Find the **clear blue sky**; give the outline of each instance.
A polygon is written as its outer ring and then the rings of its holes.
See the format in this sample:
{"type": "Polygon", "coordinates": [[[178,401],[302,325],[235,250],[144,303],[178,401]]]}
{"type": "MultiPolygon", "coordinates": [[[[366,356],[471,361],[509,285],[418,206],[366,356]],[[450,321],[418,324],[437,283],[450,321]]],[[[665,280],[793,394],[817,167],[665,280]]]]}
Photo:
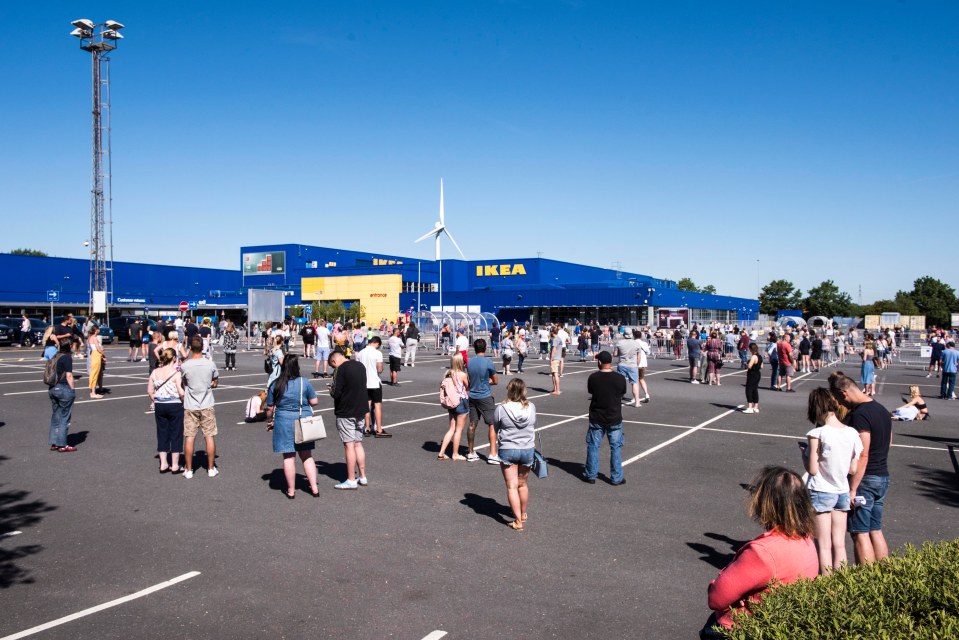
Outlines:
{"type": "Polygon", "coordinates": [[[6,92],[0,106],[6,151],[0,161],[5,251],[22,245],[62,256],[85,257],[90,189],[90,58],[68,34],[72,18],[115,19],[128,25],[112,63],[115,259],[237,268],[239,245],[273,242],[298,242],[432,258],[432,243],[412,244],[437,218],[439,177],[445,178],[447,223],[469,259],[545,256],[607,267],[616,260],[628,271],[715,284],[722,294],[753,296],[759,279],[788,278],[805,291],[828,277],[864,303],[908,288],[919,275],[931,274],[959,287],[959,264],[943,235],[953,235],[959,185],[959,2],[312,2],[176,2],[4,2],[0,14],[7,27],[7,53],[0,64],[6,92]]]}

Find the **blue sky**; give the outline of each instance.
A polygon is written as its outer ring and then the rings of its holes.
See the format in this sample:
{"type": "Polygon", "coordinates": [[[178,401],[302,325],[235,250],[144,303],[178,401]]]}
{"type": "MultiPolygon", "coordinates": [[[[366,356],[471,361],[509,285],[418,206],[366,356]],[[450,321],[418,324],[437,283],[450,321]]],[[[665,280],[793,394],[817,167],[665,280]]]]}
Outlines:
{"type": "Polygon", "coordinates": [[[115,19],[127,25],[124,42],[112,58],[115,259],[237,268],[241,244],[297,242],[432,258],[432,243],[412,244],[437,218],[439,177],[445,179],[447,223],[469,259],[545,256],[675,279],[686,276],[731,295],[754,296],[759,279],[788,278],[805,291],[828,277],[863,302],[892,295],[927,273],[959,287],[959,265],[942,236],[952,232],[959,196],[959,5],[953,2],[293,2],[82,2],[2,3],[10,46],[0,65],[7,90],[0,106],[7,152],[0,161],[5,251],[22,245],[69,257],[85,257],[90,189],[90,58],[68,34],[72,18],[115,19]]]}

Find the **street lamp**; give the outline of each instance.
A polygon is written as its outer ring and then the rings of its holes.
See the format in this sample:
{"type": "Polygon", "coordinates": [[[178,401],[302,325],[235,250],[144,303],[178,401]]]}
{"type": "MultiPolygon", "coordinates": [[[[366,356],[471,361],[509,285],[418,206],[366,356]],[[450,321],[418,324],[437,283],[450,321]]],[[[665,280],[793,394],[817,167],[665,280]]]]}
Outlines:
{"type": "Polygon", "coordinates": [[[124,25],[113,20],[98,24],[87,18],[72,21],[73,30],[69,34],[80,39],[80,49],[92,53],[93,75],[93,121],[91,211],[89,248],[90,262],[89,302],[93,312],[107,312],[108,292],[112,295],[113,272],[112,267],[112,168],[110,134],[110,90],[109,53],[117,48],[124,25]],[[106,230],[107,218],[110,226],[108,242],[106,230]]]}

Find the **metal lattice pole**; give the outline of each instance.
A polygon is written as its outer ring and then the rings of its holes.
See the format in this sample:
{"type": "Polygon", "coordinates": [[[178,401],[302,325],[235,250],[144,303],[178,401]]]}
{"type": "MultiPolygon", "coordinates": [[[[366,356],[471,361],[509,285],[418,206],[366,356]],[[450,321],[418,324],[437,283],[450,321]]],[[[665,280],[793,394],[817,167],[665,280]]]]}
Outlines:
{"type": "Polygon", "coordinates": [[[93,94],[92,99],[92,177],[89,244],[90,256],[89,303],[91,314],[97,311],[95,301],[96,293],[101,291],[107,304],[111,303],[113,295],[112,178],[110,101],[110,78],[109,53],[117,48],[117,43],[124,37],[119,33],[125,26],[111,19],[99,25],[88,19],[81,19],[71,22],[76,29],[70,34],[80,39],[81,49],[91,53],[93,94]],[[110,226],[108,237],[106,228],[108,216],[110,226]]]}

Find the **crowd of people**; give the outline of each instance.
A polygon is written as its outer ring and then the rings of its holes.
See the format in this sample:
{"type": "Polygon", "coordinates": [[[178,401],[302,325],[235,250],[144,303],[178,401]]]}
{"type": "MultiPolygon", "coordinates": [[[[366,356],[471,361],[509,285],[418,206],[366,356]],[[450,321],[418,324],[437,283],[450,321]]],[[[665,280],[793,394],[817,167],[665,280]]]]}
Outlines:
{"type": "MultiPolygon", "coordinates": [[[[926,420],[931,415],[918,385],[911,386],[909,400],[890,412],[875,400],[875,371],[895,347],[884,334],[865,333],[857,380],[838,370],[828,376],[828,386],[814,389],[808,395],[806,417],[812,426],[800,448],[805,477],[782,467],[765,467],[750,486],[749,512],[765,531],[744,546],[708,588],[708,602],[713,613],[700,635],[714,638],[713,625],[731,626],[733,612],[750,607],[774,584],[825,575],[846,564],[845,535],[851,533],[856,563],[869,563],[889,556],[882,526],[889,476],[888,460],[892,420],[926,420]]],[[[512,375],[511,362],[526,347],[548,360],[554,395],[559,393],[567,353],[575,336],[560,325],[542,327],[498,327],[489,344],[482,337],[464,345],[465,332],[459,327],[439,389],[439,402],[448,412],[449,424],[439,444],[438,460],[478,462],[476,430],[483,423],[490,444],[486,462],[500,467],[512,516],[507,526],[521,532],[529,518],[529,474],[534,467],[537,411],[522,377],[512,375]],[[501,374],[509,378],[503,402],[497,404],[492,394],[501,374]],[[486,353],[490,345],[502,360],[500,367],[486,353]]],[[[150,336],[146,357],[151,362],[147,390],[156,422],[158,471],[192,478],[196,436],[203,434],[208,477],[216,477],[214,390],[219,380],[208,323],[159,326],[150,336]]],[[[315,359],[314,377],[333,376],[328,388],[346,465],[346,477],[334,487],[348,491],[368,484],[364,438],[391,436],[384,430],[382,404],[383,340],[365,325],[351,327],[322,321],[301,329],[305,356],[315,359]]],[[[576,344],[581,360],[593,359],[597,368],[585,381],[589,400],[583,482],[595,485],[599,472],[599,453],[604,439],[610,444],[610,485],[623,486],[623,406],[638,406],[651,400],[644,374],[655,338],[641,328],[627,328],[604,350],[602,334],[593,342],[593,327],[582,327],[576,344]]],[[[746,330],[721,334],[716,329],[693,327],[685,341],[691,382],[697,383],[700,368],[706,368],[706,382],[720,386],[723,363],[738,360],[746,373],[746,413],[760,412],[758,393],[764,361],[772,366],[771,388],[790,393],[795,372],[814,372],[823,367],[824,337],[811,330],[770,332],[764,349],[746,330]]],[[[266,388],[247,402],[246,421],[267,423],[274,453],[281,454],[286,498],[295,499],[296,458],[300,459],[312,496],[320,496],[312,441],[297,441],[296,421],[311,415],[319,399],[311,381],[301,372],[299,355],[289,353],[293,332],[281,323],[267,330],[264,357],[266,388]]],[[[50,448],[57,451],[76,451],[65,441],[75,392],[71,358],[76,337],[69,320],[52,329],[45,355],[52,408],[50,448]]],[[[942,376],[941,398],[953,398],[959,355],[952,338],[936,335],[929,342],[936,346],[928,375],[942,376]]],[[[417,330],[411,323],[393,327],[387,344],[391,385],[403,366],[415,366],[417,330]]],[[[93,325],[85,336],[92,398],[96,398],[106,360],[93,325]]],[[[234,369],[237,332],[228,321],[221,329],[225,368],[234,369]]],[[[131,337],[130,360],[144,359],[142,349],[134,350],[131,337]]]]}

